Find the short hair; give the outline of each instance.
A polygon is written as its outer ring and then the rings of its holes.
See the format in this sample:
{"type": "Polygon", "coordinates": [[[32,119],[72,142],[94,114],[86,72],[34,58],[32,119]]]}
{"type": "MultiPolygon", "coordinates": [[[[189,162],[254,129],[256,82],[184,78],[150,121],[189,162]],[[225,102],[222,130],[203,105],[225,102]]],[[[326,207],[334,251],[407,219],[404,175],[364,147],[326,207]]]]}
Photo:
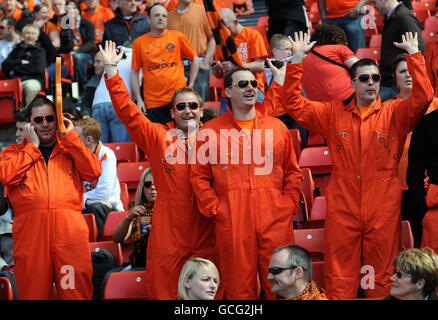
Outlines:
{"type": "Polygon", "coordinates": [[[15,111],[14,112],[14,121],[17,122],[27,122],[28,120],[25,113],[23,111],[17,110],[15,111]]]}
{"type": "Polygon", "coordinates": [[[22,29],[22,33],[25,33],[27,29],[31,27],[35,29],[37,34],[37,38],[39,37],[40,31],[38,27],[34,24],[32,23],[28,23],[30,24],[26,24],[22,29]]]}
{"type": "Polygon", "coordinates": [[[209,107],[207,107],[203,109],[203,115],[200,120],[203,123],[205,123],[219,116],[220,114],[220,113],[217,109],[209,107]]]}
{"type": "Polygon", "coordinates": [[[414,248],[408,249],[400,253],[393,261],[393,266],[403,272],[411,275],[411,281],[415,284],[419,279],[424,279],[425,284],[422,290],[424,296],[433,293],[438,285],[438,255],[430,248],[426,247],[422,249],[414,248]]]}
{"type": "Polygon", "coordinates": [[[102,132],[101,126],[99,122],[96,120],[92,118],[85,118],[74,122],[74,126],[76,126],[82,128],[82,136],[86,137],[91,136],[95,141],[97,143],[99,142],[102,132]]]}
{"type": "Polygon", "coordinates": [[[198,257],[192,257],[185,263],[180,274],[178,285],[178,295],[177,300],[189,300],[188,290],[184,285],[185,279],[192,279],[196,272],[201,269],[208,270],[212,271],[217,274],[218,278],[218,287],[219,285],[219,272],[217,268],[214,263],[209,260],[198,257]]]}
{"type": "Polygon", "coordinates": [[[139,183],[137,187],[135,200],[135,204],[133,205],[143,205],[146,203],[148,203],[148,201],[144,195],[143,191],[143,187],[145,179],[148,175],[152,175],[152,169],[150,168],[146,168],[143,172],[140,178],[139,183]]]}
{"type": "Polygon", "coordinates": [[[17,22],[14,18],[10,17],[4,17],[0,19],[2,20],[0,21],[6,21],[7,25],[12,26],[14,26],[15,27],[17,22]]]}
{"type": "Polygon", "coordinates": [[[348,44],[348,39],[346,34],[344,30],[335,24],[319,24],[315,26],[314,31],[311,36],[310,42],[315,41],[317,45],[339,44],[346,45],[348,44]]]}
{"type": "Polygon", "coordinates": [[[304,275],[307,281],[312,281],[312,260],[309,251],[302,247],[297,245],[285,245],[274,250],[274,254],[284,250],[288,251],[287,265],[292,266],[300,267],[304,270],[304,275]]]}
{"type": "Polygon", "coordinates": [[[247,68],[246,68],[238,66],[236,67],[235,67],[230,71],[225,74],[224,81],[224,88],[228,88],[228,87],[232,86],[233,82],[232,77],[234,73],[241,71],[246,71],[250,72],[252,71],[247,68]]]}
{"type": "Polygon", "coordinates": [[[396,70],[399,64],[403,61],[407,62],[406,61],[406,54],[404,53],[402,53],[398,55],[392,60],[392,74],[395,79],[396,71],[396,70]]]}
{"type": "Polygon", "coordinates": [[[379,71],[379,68],[377,64],[374,60],[368,58],[364,58],[357,61],[351,66],[350,71],[350,76],[352,81],[356,76],[356,72],[359,67],[368,66],[375,66],[379,71]]]}
{"type": "Polygon", "coordinates": [[[150,17],[151,12],[152,8],[156,7],[157,6],[162,6],[167,12],[167,8],[162,4],[157,2],[158,3],[154,3],[152,6],[146,7],[146,11],[148,16],[150,17]]]}
{"type": "Polygon", "coordinates": [[[41,3],[36,5],[35,6],[33,10],[34,13],[36,13],[40,11],[45,7],[46,8],[48,8],[48,6],[44,4],[41,3]]]}
{"type": "Polygon", "coordinates": [[[270,45],[271,49],[278,48],[280,47],[281,43],[285,41],[290,42],[289,38],[286,36],[282,34],[273,34],[270,41],[270,45]]]}
{"type": "Polygon", "coordinates": [[[32,115],[32,109],[37,107],[41,107],[42,106],[47,105],[51,106],[56,116],[56,107],[54,103],[49,99],[46,97],[41,95],[37,95],[29,104],[25,110],[27,120],[31,120],[30,119],[32,115]]]}
{"type": "Polygon", "coordinates": [[[188,87],[184,87],[175,91],[171,99],[171,107],[174,107],[175,102],[178,95],[186,93],[191,93],[195,95],[198,103],[201,107],[202,101],[202,99],[199,93],[195,89],[188,87]]]}

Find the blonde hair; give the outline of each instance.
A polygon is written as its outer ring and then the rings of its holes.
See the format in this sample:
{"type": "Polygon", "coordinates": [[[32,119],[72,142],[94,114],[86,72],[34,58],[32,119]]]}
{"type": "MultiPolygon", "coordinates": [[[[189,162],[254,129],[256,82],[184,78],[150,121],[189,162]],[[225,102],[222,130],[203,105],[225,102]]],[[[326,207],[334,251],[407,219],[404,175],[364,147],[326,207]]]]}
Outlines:
{"type": "Polygon", "coordinates": [[[406,250],[402,252],[394,259],[393,264],[396,267],[402,272],[410,274],[412,283],[415,283],[424,278],[425,284],[422,290],[424,296],[431,294],[438,285],[438,255],[430,248],[427,247],[422,249],[412,248],[406,250]]]}
{"type": "Polygon", "coordinates": [[[189,297],[188,290],[183,283],[188,279],[192,279],[196,272],[202,268],[204,270],[213,271],[218,276],[218,281],[217,285],[219,286],[219,273],[217,268],[214,263],[209,260],[198,257],[192,257],[185,263],[180,274],[178,285],[178,295],[177,300],[190,300],[189,297]]]}
{"type": "Polygon", "coordinates": [[[151,168],[146,168],[142,174],[136,191],[135,206],[140,205],[142,205],[148,201],[144,195],[143,191],[143,187],[145,179],[148,175],[151,175],[152,177],[152,172],[151,168]]]}

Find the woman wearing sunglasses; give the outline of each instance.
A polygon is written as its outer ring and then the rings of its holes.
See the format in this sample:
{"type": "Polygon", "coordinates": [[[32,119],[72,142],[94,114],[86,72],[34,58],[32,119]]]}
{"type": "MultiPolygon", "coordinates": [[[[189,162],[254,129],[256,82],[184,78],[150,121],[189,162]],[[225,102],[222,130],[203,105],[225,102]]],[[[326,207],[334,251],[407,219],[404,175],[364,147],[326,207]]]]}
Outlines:
{"type": "Polygon", "coordinates": [[[385,300],[438,300],[437,295],[435,291],[438,285],[438,255],[430,248],[425,248],[421,249],[413,248],[403,251],[395,258],[393,264],[394,268],[394,273],[391,277],[391,281],[393,282],[390,294],[385,300]]]}
{"type": "Polygon", "coordinates": [[[130,208],[125,218],[118,225],[114,231],[113,237],[113,241],[121,243],[130,239],[131,242],[134,248],[133,252],[130,256],[130,268],[140,268],[145,269],[146,265],[146,251],[151,224],[154,204],[157,194],[153,180],[152,171],[149,167],[142,174],[137,190],[135,202],[134,206],[130,208]]]}

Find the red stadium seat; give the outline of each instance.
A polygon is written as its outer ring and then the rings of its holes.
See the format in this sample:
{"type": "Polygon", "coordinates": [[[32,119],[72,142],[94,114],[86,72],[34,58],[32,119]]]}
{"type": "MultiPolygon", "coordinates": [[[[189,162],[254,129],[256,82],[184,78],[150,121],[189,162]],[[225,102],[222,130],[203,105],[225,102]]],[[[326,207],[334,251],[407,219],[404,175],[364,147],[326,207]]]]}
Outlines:
{"type": "Polygon", "coordinates": [[[309,137],[308,135],[307,143],[306,147],[317,146],[325,146],[327,145],[325,139],[322,135],[316,133],[310,132],[309,133],[309,137]]]}
{"type": "Polygon", "coordinates": [[[423,30],[422,32],[422,36],[424,41],[426,45],[428,44],[436,41],[436,32],[431,30],[423,30]]]}
{"type": "Polygon", "coordinates": [[[128,272],[114,272],[109,274],[107,281],[105,285],[103,296],[103,300],[147,300],[148,296],[146,280],[146,271],[130,271],[128,272]]]}
{"type": "Polygon", "coordinates": [[[327,145],[320,147],[307,147],[302,149],[298,164],[302,168],[309,168],[311,171],[313,180],[314,180],[316,188],[319,188],[320,194],[317,195],[325,194],[325,190],[328,184],[331,172],[332,165],[330,156],[327,145]]]}
{"type": "Polygon", "coordinates": [[[96,222],[95,217],[96,216],[92,213],[87,213],[83,214],[83,216],[86,221],[87,225],[89,229],[89,242],[96,242],[97,240],[98,231],[96,222]]]}
{"type": "Polygon", "coordinates": [[[369,44],[369,47],[373,48],[379,48],[381,47],[381,43],[382,35],[380,34],[375,34],[371,36],[369,44]]]}
{"type": "Polygon", "coordinates": [[[120,183],[126,182],[129,194],[129,202],[134,201],[135,199],[135,195],[139,181],[144,170],[150,167],[149,162],[145,161],[141,162],[123,162],[117,165],[117,174],[120,183]]]}
{"type": "Polygon", "coordinates": [[[426,19],[424,23],[424,30],[428,30],[436,32],[438,32],[438,18],[434,16],[431,16],[426,19]]]}
{"type": "Polygon", "coordinates": [[[300,156],[301,152],[301,146],[302,142],[299,130],[297,129],[289,129],[289,131],[292,137],[294,151],[297,159],[298,160],[300,156]]]}
{"type": "Polygon", "coordinates": [[[308,13],[307,11],[308,18],[311,22],[313,24],[319,24],[321,20],[319,11],[309,11],[308,13]]]}
{"type": "Polygon", "coordinates": [[[324,266],[324,261],[315,261],[313,262],[312,263],[312,280],[316,283],[318,287],[325,289],[325,285],[324,266]]]}
{"type": "Polygon", "coordinates": [[[210,92],[209,101],[220,101],[221,91],[221,90],[224,86],[224,79],[222,78],[217,78],[212,74],[211,73],[209,80],[210,92]]]}
{"type": "Polygon", "coordinates": [[[118,164],[124,162],[139,162],[140,160],[140,155],[138,147],[134,142],[114,142],[110,143],[104,143],[104,145],[114,151],[115,155],[116,155],[117,161],[118,164]]]}
{"type": "Polygon", "coordinates": [[[129,192],[128,190],[127,183],[124,182],[120,183],[119,181],[120,187],[120,191],[121,189],[120,195],[120,199],[123,205],[124,210],[129,210],[130,206],[129,192]]]}
{"type": "Polygon", "coordinates": [[[113,234],[115,229],[120,222],[126,217],[127,211],[120,212],[116,211],[113,211],[108,213],[104,226],[103,234],[102,235],[99,240],[100,241],[113,241],[113,234]]]}
{"type": "Polygon", "coordinates": [[[261,26],[266,27],[268,26],[269,16],[261,16],[258,18],[257,25],[257,26],[261,26]]]}
{"type": "Polygon", "coordinates": [[[304,227],[305,228],[324,228],[326,213],[326,197],[324,196],[318,196],[314,198],[312,209],[310,211],[309,220],[304,227]]]}
{"type": "Polygon", "coordinates": [[[309,251],[312,257],[312,261],[322,261],[324,256],[324,228],[319,228],[317,229],[298,229],[294,230],[295,244],[305,248],[309,251]]]}
{"type": "Polygon", "coordinates": [[[370,47],[368,48],[359,48],[356,53],[356,57],[359,59],[368,58],[372,60],[376,61],[376,63],[379,63],[380,59],[380,48],[376,48],[370,47]]]}
{"type": "Polygon", "coordinates": [[[435,12],[436,12],[436,2],[434,1],[426,1],[422,0],[424,1],[414,1],[410,2],[412,3],[413,10],[426,10],[430,11],[430,13],[435,12]]]}
{"type": "Polygon", "coordinates": [[[313,180],[311,170],[308,168],[300,168],[303,174],[304,178],[302,184],[302,191],[304,195],[308,209],[309,214],[313,205],[314,198],[314,194],[313,193],[315,188],[315,184],[313,180]]]}
{"type": "Polygon", "coordinates": [[[21,103],[23,103],[21,82],[20,78],[15,78],[17,79],[0,80],[0,123],[14,123],[14,111],[19,109],[21,103]]]}
{"type": "Polygon", "coordinates": [[[424,24],[425,20],[429,17],[431,16],[430,11],[427,9],[421,9],[417,10],[412,10],[412,11],[421,24],[424,24]]]}
{"type": "Polygon", "coordinates": [[[309,218],[308,206],[303,192],[301,190],[299,200],[299,205],[295,213],[293,213],[292,217],[294,229],[302,229],[309,218]]]}
{"type": "Polygon", "coordinates": [[[98,242],[90,242],[90,251],[93,252],[97,252],[103,249],[106,249],[113,257],[118,267],[121,267],[123,264],[123,257],[120,243],[118,243],[111,241],[100,241],[98,242]]]}
{"type": "Polygon", "coordinates": [[[403,250],[415,247],[414,246],[414,240],[411,228],[409,221],[405,220],[403,222],[402,220],[401,242],[402,250],[403,250]]]}
{"type": "Polygon", "coordinates": [[[0,277],[0,300],[14,300],[12,286],[8,278],[4,277],[0,277]]]}
{"type": "Polygon", "coordinates": [[[220,101],[205,101],[203,105],[204,110],[206,108],[210,108],[215,109],[220,112],[220,101]]]}

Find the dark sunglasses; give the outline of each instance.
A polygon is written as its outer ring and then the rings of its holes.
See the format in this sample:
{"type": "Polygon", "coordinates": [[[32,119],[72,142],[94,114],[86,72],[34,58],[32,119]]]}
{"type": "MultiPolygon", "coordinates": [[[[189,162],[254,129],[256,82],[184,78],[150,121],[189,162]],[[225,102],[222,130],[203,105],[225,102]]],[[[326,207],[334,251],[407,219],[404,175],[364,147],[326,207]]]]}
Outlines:
{"type": "Polygon", "coordinates": [[[36,123],[42,123],[45,118],[47,122],[50,123],[54,121],[55,120],[55,116],[53,115],[48,115],[46,116],[38,116],[33,118],[33,121],[36,123]]]}
{"type": "Polygon", "coordinates": [[[144,183],[144,187],[147,188],[151,188],[152,184],[153,184],[152,181],[145,181],[144,183]]]}
{"type": "Polygon", "coordinates": [[[175,105],[175,108],[179,111],[183,111],[186,107],[187,105],[191,110],[195,110],[199,108],[199,104],[196,102],[180,102],[175,105]]]}
{"type": "Polygon", "coordinates": [[[76,117],[73,115],[69,113],[63,113],[63,117],[64,117],[70,120],[76,120],[76,117]]]}
{"type": "Polygon", "coordinates": [[[276,267],[268,268],[269,273],[271,273],[273,275],[277,275],[281,273],[285,270],[293,270],[297,268],[297,266],[293,266],[289,267],[276,267]]]}
{"type": "Polygon", "coordinates": [[[363,74],[358,76],[353,80],[357,80],[357,79],[361,82],[368,82],[370,78],[370,76],[374,83],[375,82],[379,82],[381,80],[381,76],[378,74],[363,74]]]}
{"type": "Polygon", "coordinates": [[[2,30],[13,27],[12,25],[4,25],[6,26],[1,25],[0,28],[2,30]]]}
{"type": "Polygon", "coordinates": [[[238,86],[240,88],[247,88],[251,83],[252,88],[256,89],[258,86],[258,84],[256,80],[240,80],[232,85],[231,87],[238,86]]]}
{"type": "Polygon", "coordinates": [[[403,273],[404,272],[394,270],[394,273],[398,279],[402,279],[404,277],[409,277],[413,276],[411,274],[403,273]]]}

